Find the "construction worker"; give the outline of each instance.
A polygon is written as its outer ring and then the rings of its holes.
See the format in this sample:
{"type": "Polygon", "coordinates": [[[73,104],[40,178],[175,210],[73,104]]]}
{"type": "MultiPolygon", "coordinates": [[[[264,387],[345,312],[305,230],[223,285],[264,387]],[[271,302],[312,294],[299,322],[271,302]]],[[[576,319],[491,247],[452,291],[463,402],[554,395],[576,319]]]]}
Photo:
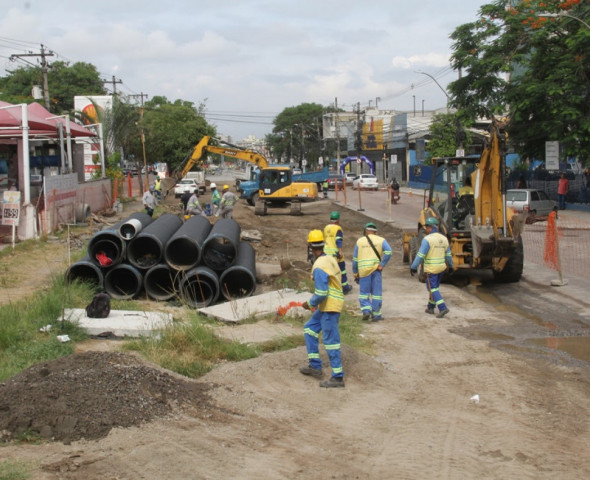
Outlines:
{"type": "Polygon", "coordinates": [[[474,191],[472,187],[471,179],[470,177],[466,177],[464,181],[464,182],[463,186],[459,189],[458,194],[459,197],[466,195],[474,195],[474,191]]]}
{"type": "Polygon", "coordinates": [[[323,197],[325,199],[329,198],[328,197],[329,184],[327,179],[322,183],[323,197]]]}
{"type": "Polygon", "coordinates": [[[188,201],[186,210],[186,214],[192,216],[206,216],[206,215],[199,201],[198,197],[199,189],[197,188],[193,190],[193,194],[188,201]]]}
{"type": "Polygon", "coordinates": [[[340,223],[340,213],[337,211],[332,211],[330,215],[330,223],[325,227],[323,232],[325,240],[324,254],[333,256],[337,259],[341,272],[341,281],[344,295],[348,294],[352,290],[352,286],[348,284],[346,266],[343,251],[343,232],[340,223]]]}
{"type": "Polygon", "coordinates": [[[221,197],[221,196],[214,182],[210,183],[210,188],[212,192],[211,197],[212,211],[212,215],[216,215],[216,214],[220,207],[221,197]]]}
{"type": "Polygon", "coordinates": [[[342,366],[339,327],[339,320],[344,301],[341,282],[341,272],[335,257],[324,254],[324,237],[321,230],[311,230],[308,236],[308,245],[312,251],[315,259],[312,269],[312,278],[314,282],[314,293],[311,299],[302,305],[303,309],[310,310],[315,309],[310,318],[304,325],[304,335],[308,359],[308,364],[300,368],[300,373],[318,378],[322,377],[322,362],[319,355],[319,337],[322,332],[324,345],[327,352],[332,370],[332,375],[329,380],[320,382],[320,387],[329,388],[337,388],[345,386],[343,378],[344,374],[342,366]]]}
{"type": "Polygon", "coordinates": [[[381,312],[382,302],[382,270],[388,262],[392,254],[391,248],[386,240],[382,237],[377,235],[377,227],[372,221],[365,225],[363,236],[359,238],[355,246],[352,265],[355,282],[359,283],[359,300],[363,321],[373,320],[374,321],[384,320],[381,312]]]}
{"type": "Polygon", "coordinates": [[[438,232],[438,220],[434,217],[429,217],[425,223],[425,229],[427,234],[423,239],[419,250],[410,268],[412,276],[416,273],[420,264],[424,263],[424,271],[426,275],[426,285],[429,295],[428,303],[425,312],[429,314],[434,314],[436,306],[439,310],[436,318],[443,318],[449,311],[443,299],[439,289],[440,282],[447,268],[453,268],[453,262],[448,240],[445,236],[438,232]]]}
{"type": "Polygon", "coordinates": [[[220,202],[220,208],[215,216],[219,216],[222,218],[227,218],[231,219],[235,203],[237,202],[237,197],[233,192],[229,191],[229,186],[224,184],[222,191],[222,196],[220,202]]]}

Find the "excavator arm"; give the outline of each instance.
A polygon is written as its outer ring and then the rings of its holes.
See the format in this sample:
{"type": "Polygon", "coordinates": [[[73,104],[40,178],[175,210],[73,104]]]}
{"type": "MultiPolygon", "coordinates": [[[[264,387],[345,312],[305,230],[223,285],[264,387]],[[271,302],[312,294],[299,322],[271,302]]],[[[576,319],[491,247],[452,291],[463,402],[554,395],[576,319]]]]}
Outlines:
{"type": "Polygon", "coordinates": [[[268,163],[265,157],[256,152],[245,149],[243,150],[234,148],[209,145],[211,136],[204,136],[194,148],[189,157],[184,161],[184,166],[177,177],[182,178],[196,165],[202,164],[208,153],[213,153],[242,160],[254,164],[262,169],[268,167],[268,163]]]}

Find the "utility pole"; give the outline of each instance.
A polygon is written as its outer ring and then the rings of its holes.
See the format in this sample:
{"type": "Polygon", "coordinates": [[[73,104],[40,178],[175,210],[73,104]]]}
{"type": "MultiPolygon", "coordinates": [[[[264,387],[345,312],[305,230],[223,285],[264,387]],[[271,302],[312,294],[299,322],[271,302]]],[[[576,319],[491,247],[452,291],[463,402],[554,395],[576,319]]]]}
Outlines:
{"type": "Polygon", "coordinates": [[[128,96],[131,98],[135,98],[140,97],[140,102],[142,108],[144,105],[144,96],[147,101],[148,95],[142,92],[139,94],[132,94],[128,96]]]}
{"type": "Polygon", "coordinates": [[[44,96],[45,106],[47,110],[51,111],[50,106],[50,102],[48,82],[48,73],[49,65],[45,57],[54,56],[54,53],[51,51],[46,52],[45,47],[42,43],[41,45],[40,45],[42,51],[38,54],[31,53],[23,54],[13,54],[9,57],[12,62],[15,58],[30,57],[41,57],[41,61],[43,81],[43,92],[44,96]]]}
{"type": "Polygon", "coordinates": [[[122,80],[120,79],[117,80],[113,74],[112,79],[113,80],[103,80],[103,83],[111,83],[112,85],[113,91],[113,95],[117,95],[116,84],[122,84],[122,80]]]}
{"type": "Polygon", "coordinates": [[[337,97],[335,97],[335,126],[336,130],[337,146],[337,172],[340,173],[340,138],[339,121],[338,108],[337,97]]]}

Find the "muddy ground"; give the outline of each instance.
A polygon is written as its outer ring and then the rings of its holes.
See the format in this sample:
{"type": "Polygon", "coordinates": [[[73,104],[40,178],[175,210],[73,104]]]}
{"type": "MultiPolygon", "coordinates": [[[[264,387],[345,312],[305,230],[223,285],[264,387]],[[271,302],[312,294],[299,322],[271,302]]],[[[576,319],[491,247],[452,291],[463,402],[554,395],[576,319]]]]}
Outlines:
{"type": "MultiPolygon", "coordinates": [[[[320,390],[317,380],[300,375],[297,368],[307,360],[304,347],[266,355],[240,363],[225,363],[194,382],[125,354],[108,351],[96,352],[86,344],[77,355],[33,367],[0,385],[0,418],[20,409],[50,438],[36,445],[7,442],[0,450],[0,460],[17,459],[28,465],[34,479],[203,479],[236,478],[302,479],[311,477],[340,479],[489,478],[587,478],[590,474],[590,436],[588,425],[590,387],[587,369],[491,347],[489,340],[476,332],[523,323],[527,319],[484,303],[466,290],[443,284],[441,288],[452,312],[441,321],[424,313],[425,287],[409,276],[408,267],[401,263],[400,232],[387,225],[378,225],[394,249],[394,257],[384,271],[384,322],[364,324],[362,334],[371,345],[367,353],[343,346],[346,389],[320,390]]],[[[255,217],[252,208],[240,203],[234,216],[244,230],[258,229],[264,238],[256,247],[258,261],[292,264],[279,278],[266,278],[257,288],[261,292],[280,284],[298,287],[307,274],[305,238],[309,229],[324,227],[333,208],[341,211],[349,266],[354,242],[368,218],[325,200],[304,207],[303,217],[293,217],[272,209],[267,217],[255,217]]],[[[11,276],[2,290],[2,302],[20,298],[44,283],[37,271],[27,275],[21,266],[34,265],[30,254],[19,259],[7,259],[2,275],[19,270],[19,280],[11,276]]],[[[56,242],[45,251],[45,276],[64,272],[67,253],[64,243],[56,242]]],[[[231,327],[231,337],[255,341],[257,324],[231,327]]],[[[348,309],[358,313],[357,288],[346,299],[348,309]]],[[[259,329],[281,328],[261,321],[259,329]]],[[[104,341],[96,344],[97,349],[106,350],[104,341]]],[[[5,427],[3,438],[10,438],[10,429],[5,427]]]]}

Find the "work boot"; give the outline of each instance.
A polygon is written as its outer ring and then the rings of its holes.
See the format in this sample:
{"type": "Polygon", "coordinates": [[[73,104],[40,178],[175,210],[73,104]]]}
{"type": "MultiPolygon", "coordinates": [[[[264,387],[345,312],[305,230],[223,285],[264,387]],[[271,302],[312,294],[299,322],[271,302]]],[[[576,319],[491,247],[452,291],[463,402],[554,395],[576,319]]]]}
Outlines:
{"type": "Polygon", "coordinates": [[[371,314],[369,313],[364,313],[362,317],[362,321],[367,321],[371,320],[371,314]]]}
{"type": "Polygon", "coordinates": [[[431,315],[435,313],[435,312],[434,308],[426,308],[425,311],[425,313],[430,314],[431,314],[431,315]]]}
{"type": "Polygon", "coordinates": [[[445,308],[445,309],[439,312],[436,316],[438,318],[443,318],[450,310],[447,308],[445,308]]]}
{"type": "Polygon", "coordinates": [[[314,368],[309,365],[305,365],[305,366],[300,367],[300,373],[318,378],[321,378],[323,373],[321,368],[319,369],[314,368]]]}
{"type": "Polygon", "coordinates": [[[347,286],[343,288],[343,294],[345,295],[349,294],[352,290],[352,286],[351,285],[347,285],[347,286]]]}
{"type": "Polygon", "coordinates": [[[345,387],[345,385],[342,377],[331,377],[329,380],[320,382],[320,387],[329,388],[341,388],[345,387]]]}
{"type": "Polygon", "coordinates": [[[377,315],[379,316],[374,316],[372,317],[372,321],[375,322],[381,321],[385,318],[381,315],[377,315]]]}

